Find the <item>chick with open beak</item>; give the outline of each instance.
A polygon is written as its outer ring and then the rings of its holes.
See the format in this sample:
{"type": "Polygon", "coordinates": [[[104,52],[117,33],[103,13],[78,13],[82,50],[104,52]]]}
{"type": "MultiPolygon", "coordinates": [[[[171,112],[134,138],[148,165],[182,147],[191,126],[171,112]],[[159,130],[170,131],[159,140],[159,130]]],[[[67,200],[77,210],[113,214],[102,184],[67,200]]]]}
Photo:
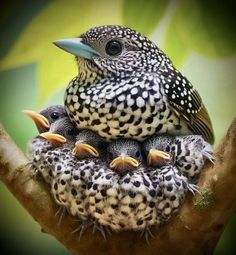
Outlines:
{"type": "Polygon", "coordinates": [[[64,108],[60,106],[53,106],[45,109],[38,113],[30,111],[27,111],[27,115],[29,115],[35,123],[37,127],[40,134],[33,139],[28,145],[28,153],[31,160],[31,166],[34,173],[40,173],[44,179],[47,183],[51,183],[53,176],[52,170],[54,165],[58,164],[58,161],[64,159],[61,159],[61,154],[60,149],[65,150],[65,148],[67,152],[64,157],[71,157],[68,153],[71,150],[72,146],[75,142],[75,138],[78,133],[78,130],[68,117],[62,117],[65,115],[64,108]],[[53,157],[48,155],[55,155],[53,157]]]}
{"type": "Polygon", "coordinates": [[[79,159],[90,158],[96,158],[101,156],[105,153],[106,143],[104,139],[94,132],[89,130],[82,130],[76,137],[76,142],[74,147],[71,153],[79,159]]]}
{"type": "Polygon", "coordinates": [[[40,134],[41,133],[48,131],[50,127],[50,125],[59,119],[67,116],[67,114],[64,108],[64,106],[60,105],[56,105],[54,106],[50,106],[44,109],[39,112],[28,110],[24,110],[23,112],[33,120],[40,134]]]}
{"type": "Polygon", "coordinates": [[[74,143],[76,135],[80,132],[76,127],[71,121],[68,116],[63,118],[61,118],[51,124],[49,130],[46,132],[40,133],[40,136],[48,140],[52,145],[56,147],[61,145],[64,143],[74,143]]]}
{"type": "Polygon", "coordinates": [[[111,169],[120,173],[126,173],[124,172],[135,170],[141,164],[142,160],[141,150],[140,145],[137,141],[124,139],[118,139],[120,140],[115,140],[109,143],[107,151],[108,155],[108,157],[109,165],[111,169]]]}

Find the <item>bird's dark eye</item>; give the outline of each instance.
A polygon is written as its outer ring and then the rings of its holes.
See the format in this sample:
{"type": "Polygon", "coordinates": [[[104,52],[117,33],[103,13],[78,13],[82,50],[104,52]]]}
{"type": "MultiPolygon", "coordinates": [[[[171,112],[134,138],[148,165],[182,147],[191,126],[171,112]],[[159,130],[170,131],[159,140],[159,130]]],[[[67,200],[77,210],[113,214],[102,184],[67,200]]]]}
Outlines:
{"type": "Polygon", "coordinates": [[[57,112],[52,112],[50,115],[51,119],[56,120],[59,118],[59,113],[57,112]]]}
{"type": "Polygon", "coordinates": [[[68,136],[76,136],[77,134],[77,130],[74,128],[70,128],[72,129],[68,129],[66,132],[68,136]]]}
{"type": "Polygon", "coordinates": [[[135,154],[136,157],[140,157],[140,152],[138,150],[135,154]]]}
{"type": "Polygon", "coordinates": [[[107,54],[111,56],[115,56],[121,53],[122,49],[122,46],[120,42],[119,41],[111,40],[113,41],[109,41],[106,46],[106,50],[105,48],[107,54]]]}

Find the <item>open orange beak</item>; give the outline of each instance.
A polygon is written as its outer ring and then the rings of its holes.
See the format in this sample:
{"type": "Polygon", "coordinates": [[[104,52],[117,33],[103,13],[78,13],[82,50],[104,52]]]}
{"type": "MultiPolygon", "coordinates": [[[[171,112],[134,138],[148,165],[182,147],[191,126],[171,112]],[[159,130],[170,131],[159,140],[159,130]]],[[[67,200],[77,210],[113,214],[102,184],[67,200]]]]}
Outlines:
{"type": "Polygon", "coordinates": [[[99,157],[99,152],[92,146],[88,144],[82,143],[76,143],[75,146],[72,151],[72,154],[77,157],[81,159],[85,158],[98,157],[99,157]]]}
{"type": "Polygon", "coordinates": [[[26,110],[22,111],[34,121],[36,125],[43,127],[47,129],[49,129],[50,125],[47,119],[48,118],[46,118],[42,115],[34,111],[26,110]]]}
{"type": "Polygon", "coordinates": [[[114,170],[119,172],[123,172],[131,169],[136,168],[139,166],[139,162],[135,159],[131,157],[128,156],[126,157],[119,156],[112,160],[112,162],[110,164],[110,168],[114,170]]]}
{"type": "Polygon", "coordinates": [[[67,141],[65,137],[58,134],[56,134],[48,132],[43,132],[45,133],[41,133],[40,136],[48,140],[49,142],[54,143],[65,143],[67,141]]]}
{"type": "Polygon", "coordinates": [[[170,155],[162,151],[158,150],[150,150],[148,155],[147,158],[147,162],[149,166],[156,167],[161,167],[168,164],[170,161],[171,160],[170,155]]]}

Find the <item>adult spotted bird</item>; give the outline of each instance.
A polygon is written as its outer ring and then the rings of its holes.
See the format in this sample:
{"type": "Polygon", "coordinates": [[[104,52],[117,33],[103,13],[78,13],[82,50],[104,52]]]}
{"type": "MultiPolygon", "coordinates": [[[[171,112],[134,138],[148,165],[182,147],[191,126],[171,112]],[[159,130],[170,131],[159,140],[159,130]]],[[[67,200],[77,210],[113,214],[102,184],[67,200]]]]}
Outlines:
{"type": "Polygon", "coordinates": [[[75,55],[79,73],[68,85],[65,95],[65,107],[70,117],[80,129],[86,128],[95,131],[107,140],[116,139],[122,137],[142,141],[153,134],[165,133],[174,135],[181,134],[201,134],[206,141],[213,143],[214,137],[210,118],[199,94],[192,85],[173,65],[170,59],[149,39],[132,29],[115,25],[94,27],[77,38],[65,39],[54,41],[57,46],[75,55]]]}

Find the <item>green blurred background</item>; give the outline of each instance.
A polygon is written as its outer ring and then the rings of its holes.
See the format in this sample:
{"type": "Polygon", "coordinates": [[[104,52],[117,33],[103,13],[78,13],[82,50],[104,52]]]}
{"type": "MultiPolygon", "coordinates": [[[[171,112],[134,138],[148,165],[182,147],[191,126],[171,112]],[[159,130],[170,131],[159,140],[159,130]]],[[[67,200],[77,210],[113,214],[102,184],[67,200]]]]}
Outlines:
{"type": "MultiPolygon", "coordinates": [[[[141,32],[150,38],[168,54],[175,64],[189,79],[201,95],[213,121],[217,144],[236,114],[236,37],[234,20],[236,11],[236,5],[234,1],[163,0],[150,1],[146,0],[119,0],[115,1],[103,0],[70,1],[62,0],[24,1],[18,0],[0,4],[1,9],[0,22],[0,120],[21,148],[25,151],[27,143],[36,133],[33,123],[22,114],[20,110],[27,109],[38,110],[50,104],[63,103],[63,95],[66,85],[77,72],[74,59],[71,55],[61,51],[52,44],[54,40],[78,35],[93,26],[107,24],[119,24],[129,26],[141,32]]],[[[5,254],[19,253],[26,254],[70,254],[67,250],[53,238],[40,232],[40,228],[10,193],[6,189],[4,185],[0,182],[0,245],[6,249],[5,254]]],[[[228,224],[214,254],[233,254],[233,245],[235,241],[236,229],[236,217],[234,216],[228,224]]]]}

